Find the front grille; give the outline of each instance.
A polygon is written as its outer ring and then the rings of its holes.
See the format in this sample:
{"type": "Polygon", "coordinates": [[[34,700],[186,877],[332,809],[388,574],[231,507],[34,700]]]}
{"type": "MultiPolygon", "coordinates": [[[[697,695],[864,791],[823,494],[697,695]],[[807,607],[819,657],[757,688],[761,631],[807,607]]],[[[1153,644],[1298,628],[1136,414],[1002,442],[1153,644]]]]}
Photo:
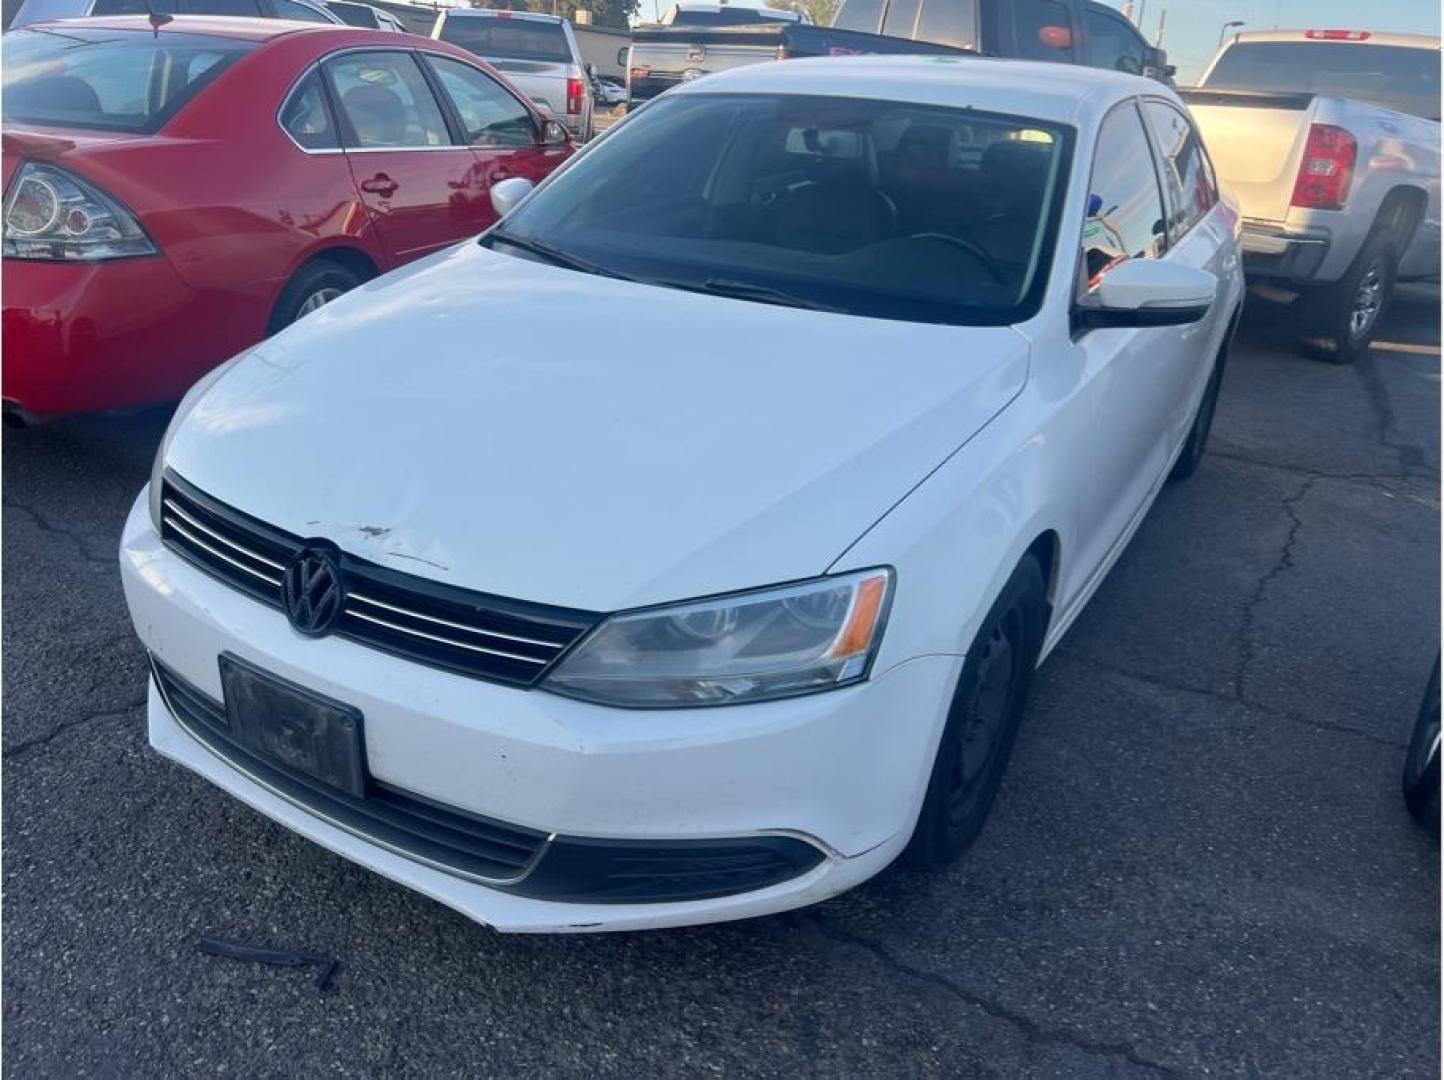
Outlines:
{"type": "Polygon", "coordinates": [[[176,720],[208,749],[253,780],[291,802],[345,830],[402,855],[452,873],[489,884],[505,884],[525,877],[546,847],[547,834],[452,809],[368,777],[366,798],[358,798],[258,755],[235,739],[223,704],[215,700],[152,658],[153,675],[163,700],[176,720]]]}
{"type": "MultiPolygon", "coordinates": [[[[339,558],[346,601],[334,632],[353,641],[438,668],[511,685],[532,686],[563,653],[601,619],[593,613],[496,597],[399,572],[342,552],[339,558]]],[[[162,486],[162,538],[169,548],[210,574],[270,606],[282,607],[282,578],[289,563],[308,546],[308,541],[272,527],[201,492],[168,470],[162,486]]]]}

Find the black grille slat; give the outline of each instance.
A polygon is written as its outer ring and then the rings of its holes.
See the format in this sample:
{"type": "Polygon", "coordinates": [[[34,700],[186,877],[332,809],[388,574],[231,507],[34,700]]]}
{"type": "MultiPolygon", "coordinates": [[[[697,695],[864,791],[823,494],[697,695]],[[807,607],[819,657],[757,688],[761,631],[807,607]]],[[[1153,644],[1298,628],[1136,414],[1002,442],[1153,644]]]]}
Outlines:
{"type": "MultiPolygon", "coordinates": [[[[597,614],[483,594],[396,571],[342,552],[340,566],[347,599],[334,633],[369,647],[452,672],[510,685],[532,686],[562,654],[601,619],[597,614]]],[[[282,607],[281,579],[285,568],[307,546],[308,541],[272,527],[201,492],[169,470],[162,487],[162,536],[167,545],[194,565],[239,590],[274,607],[282,607]]]]}
{"type": "Polygon", "coordinates": [[[515,880],[529,868],[548,838],[544,833],[452,810],[373,780],[368,781],[368,796],[360,799],[255,754],[232,737],[223,705],[153,659],[154,677],[169,710],[186,729],[213,752],[259,782],[318,816],[403,854],[490,883],[515,880]]]}

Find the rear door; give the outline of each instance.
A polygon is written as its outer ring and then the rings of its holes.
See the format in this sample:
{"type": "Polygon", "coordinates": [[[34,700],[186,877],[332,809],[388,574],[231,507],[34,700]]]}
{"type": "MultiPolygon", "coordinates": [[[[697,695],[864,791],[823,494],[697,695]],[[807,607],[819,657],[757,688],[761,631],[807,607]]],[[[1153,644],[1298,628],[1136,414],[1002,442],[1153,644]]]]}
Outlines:
{"type": "Polygon", "coordinates": [[[488,193],[483,215],[488,226],[495,218],[489,199],[490,185],[508,178],[522,178],[538,184],[571,152],[570,148],[546,148],[540,145],[540,118],[510,90],[486,72],[454,58],[431,54],[423,54],[437,85],[477,163],[477,182],[488,193]]]}
{"type": "Polygon", "coordinates": [[[484,229],[492,219],[487,187],[474,154],[454,133],[415,52],[400,49],[346,52],[329,57],[323,66],[338,113],[345,152],[362,199],[388,253],[397,264],[415,259],[484,229]]]}

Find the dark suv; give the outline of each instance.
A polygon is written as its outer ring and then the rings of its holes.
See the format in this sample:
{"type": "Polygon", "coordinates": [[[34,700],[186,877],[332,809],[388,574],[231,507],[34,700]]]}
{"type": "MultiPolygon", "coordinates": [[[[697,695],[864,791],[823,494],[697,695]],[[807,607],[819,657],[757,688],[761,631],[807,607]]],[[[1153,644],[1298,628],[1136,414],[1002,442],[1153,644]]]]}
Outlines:
{"type": "Polygon", "coordinates": [[[1128,72],[1170,82],[1174,71],[1162,50],[1147,44],[1137,29],[1118,11],[1094,0],[844,0],[832,25],[839,29],[862,31],[965,48],[988,55],[1078,64],[1128,72]]]}

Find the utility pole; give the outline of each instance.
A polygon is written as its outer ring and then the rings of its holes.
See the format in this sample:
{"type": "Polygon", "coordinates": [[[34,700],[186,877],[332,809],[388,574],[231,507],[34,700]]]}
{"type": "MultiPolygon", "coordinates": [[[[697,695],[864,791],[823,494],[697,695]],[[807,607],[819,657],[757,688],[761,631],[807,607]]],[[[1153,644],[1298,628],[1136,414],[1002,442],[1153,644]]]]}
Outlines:
{"type": "Polygon", "coordinates": [[[1157,36],[1154,47],[1161,48],[1163,44],[1167,10],[1165,7],[1160,14],[1157,36]]]}
{"type": "Polygon", "coordinates": [[[1139,0],[1137,19],[1135,24],[1141,31],[1146,10],[1147,0],[1139,0]]]}

